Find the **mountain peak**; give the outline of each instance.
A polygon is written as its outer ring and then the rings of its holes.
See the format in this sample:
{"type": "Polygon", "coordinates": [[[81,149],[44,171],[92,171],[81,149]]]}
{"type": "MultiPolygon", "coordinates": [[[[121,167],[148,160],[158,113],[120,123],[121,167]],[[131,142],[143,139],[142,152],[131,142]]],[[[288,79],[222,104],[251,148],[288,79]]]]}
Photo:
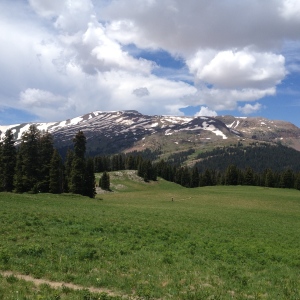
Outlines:
{"type": "MultiPolygon", "coordinates": [[[[72,140],[78,130],[82,130],[85,134],[87,138],[87,146],[91,155],[117,153],[134,149],[164,149],[167,151],[172,148],[179,150],[193,147],[194,148],[202,149],[209,145],[210,147],[217,146],[228,143],[235,143],[236,140],[254,141],[265,141],[271,143],[280,143],[285,144],[300,150],[300,129],[294,125],[290,123],[282,121],[275,121],[257,117],[253,118],[249,117],[244,118],[231,116],[204,117],[170,116],[154,116],[144,115],[135,110],[125,110],[121,111],[95,111],[65,121],[45,123],[35,123],[38,129],[42,131],[48,131],[53,135],[55,143],[57,147],[66,149],[72,146],[72,140]]],[[[26,123],[0,127],[3,136],[7,129],[12,129],[16,140],[20,141],[23,132],[27,130],[32,123],[26,123]]]]}

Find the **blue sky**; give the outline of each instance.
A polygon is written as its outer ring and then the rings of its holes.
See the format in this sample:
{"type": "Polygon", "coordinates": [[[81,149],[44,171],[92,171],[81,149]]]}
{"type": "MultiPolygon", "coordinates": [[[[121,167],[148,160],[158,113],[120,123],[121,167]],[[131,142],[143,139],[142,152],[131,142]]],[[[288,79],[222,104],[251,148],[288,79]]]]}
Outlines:
{"type": "Polygon", "coordinates": [[[234,0],[219,1],[191,0],[187,3],[179,0],[114,0],[75,0],[71,1],[51,0],[2,0],[0,4],[0,126],[26,122],[46,122],[63,120],[96,110],[104,111],[134,109],[146,114],[212,116],[228,114],[236,116],[260,116],[265,118],[289,121],[300,127],[300,11],[300,0],[245,0],[238,3],[234,0]]]}

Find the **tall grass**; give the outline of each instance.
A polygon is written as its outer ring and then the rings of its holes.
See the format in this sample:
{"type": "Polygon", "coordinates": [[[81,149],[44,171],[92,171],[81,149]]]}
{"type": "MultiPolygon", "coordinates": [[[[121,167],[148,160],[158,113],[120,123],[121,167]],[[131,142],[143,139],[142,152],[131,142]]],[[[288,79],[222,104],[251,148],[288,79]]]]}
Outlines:
{"type": "Polygon", "coordinates": [[[253,187],[232,187],[228,186],[187,189],[162,180],[148,184],[130,181],[125,177],[117,179],[123,187],[120,191],[99,195],[94,199],[71,195],[32,195],[0,194],[0,268],[51,280],[70,282],[86,286],[105,287],[122,294],[133,295],[148,299],[156,298],[173,299],[300,299],[300,194],[297,190],[268,189],[253,187]]]}

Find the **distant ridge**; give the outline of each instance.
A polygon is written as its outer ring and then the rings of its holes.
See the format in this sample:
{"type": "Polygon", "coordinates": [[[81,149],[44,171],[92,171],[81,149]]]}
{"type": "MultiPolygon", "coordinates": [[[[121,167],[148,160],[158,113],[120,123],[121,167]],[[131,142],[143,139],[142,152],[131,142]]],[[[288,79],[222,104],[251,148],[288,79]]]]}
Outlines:
{"type": "Polygon", "coordinates": [[[104,154],[110,154],[135,150],[152,149],[158,149],[171,152],[191,148],[201,148],[218,146],[239,141],[261,141],[271,143],[279,143],[300,150],[300,128],[288,122],[271,120],[258,117],[235,117],[231,116],[201,117],[144,115],[134,110],[127,110],[123,111],[96,111],[73,118],[58,122],[40,123],[27,123],[4,126],[0,126],[2,137],[7,129],[12,129],[16,140],[20,141],[22,134],[28,129],[31,124],[35,124],[39,130],[44,132],[48,131],[53,135],[56,147],[66,149],[72,146],[72,139],[79,130],[83,131],[87,138],[88,151],[91,155],[104,154]]]}

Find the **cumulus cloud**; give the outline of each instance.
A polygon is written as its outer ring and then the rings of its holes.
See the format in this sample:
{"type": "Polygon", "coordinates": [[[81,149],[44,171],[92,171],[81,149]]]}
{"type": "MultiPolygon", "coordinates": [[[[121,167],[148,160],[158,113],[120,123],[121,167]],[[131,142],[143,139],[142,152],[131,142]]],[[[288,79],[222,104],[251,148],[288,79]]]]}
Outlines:
{"type": "MultiPolygon", "coordinates": [[[[93,110],[107,110],[136,109],[148,114],[180,114],[180,107],[202,105],[198,114],[204,113],[214,115],[216,111],[237,109],[254,112],[259,109],[258,104],[240,105],[240,102],[253,102],[264,97],[276,94],[276,88],[283,80],[287,73],[286,58],[288,54],[282,52],[282,44],[291,41],[298,43],[300,39],[300,9],[298,0],[246,0],[237,2],[233,0],[223,1],[216,0],[206,1],[192,0],[187,3],[180,0],[138,0],[116,1],[75,0],[71,1],[49,0],[40,0],[17,1],[3,0],[0,4],[0,107],[21,108],[36,114],[40,119],[47,120],[70,117],[93,110]],[[179,56],[186,65],[184,72],[174,69],[175,76],[164,76],[162,71],[152,60],[139,58],[131,53],[123,46],[131,44],[146,51],[156,49],[167,51],[175,58],[179,56]]],[[[297,70],[295,59],[288,59],[289,71],[297,70]]]]}
{"type": "Polygon", "coordinates": [[[256,104],[251,105],[253,104],[245,104],[242,108],[241,106],[239,107],[238,108],[239,111],[246,115],[258,112],[259,111],[262,109],[262,105],[259,103],[254,103],[256,104]]]}
{"type": "Polygon", "coordinates": [[[196,118],[198,116],[208,116],[213,117],[217,116],[217,112],[210,109],[207,107],[203,106],[199,109],[201,110],[195,114],[196,118]]]}
{"type": "Polygon", "coordinates": [[[196,79],[206,82],[213,85],[217,88],[258,88],[262,89],[274,86],[280,83],[286,74],[285,67],[285,60],[283,56],[270,53],[260,53],[252,51],[246,48],[238,51],[229,50],[223,51],[210,50],[198,51],[191,59],[187,60],[187,64],[192,72],[195,74],[196,79]]]}

